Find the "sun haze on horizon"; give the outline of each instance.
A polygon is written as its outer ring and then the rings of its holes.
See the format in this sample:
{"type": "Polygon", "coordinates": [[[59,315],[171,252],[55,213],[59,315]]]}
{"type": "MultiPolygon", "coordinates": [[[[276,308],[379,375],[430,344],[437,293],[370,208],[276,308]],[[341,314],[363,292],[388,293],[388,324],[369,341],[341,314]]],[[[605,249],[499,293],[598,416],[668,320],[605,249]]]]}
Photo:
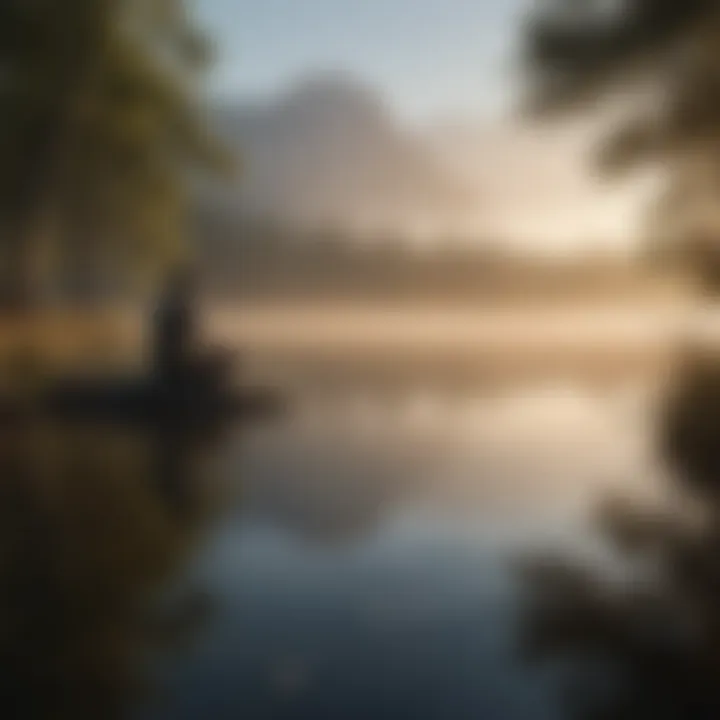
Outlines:
{"type": "MultiPolygon", "coordinates": [[[[201,18],[216,38],[220,55],[211,91],[224,101],[273,106],[309,78],[326,75],[362,82],[383,98],[400,131],[416,136],[469,184],[472,208],[449,218],[447,211],[425,221],[438,237],[455,234],[485,239],[493,235],[521,250],[559,255],[598,251],[627,252],[636,248],[640,216],[647,197],[644,186],[618,187],[598,180],[592,173],[588,138],[576,127],[545,130],[518,121],[508,122],[507,115],[516,106],[520,87],[517,61],[527,0],[334,0],[266,0],[262,4],[245,0],[198,0],[201,18]]],[[[417,235],[419,216],[403,220],[408,236],[417,235]]],[[[253,161],[252,146],[244,153],[253,161]]],[[[357,221],[348,219],[347,226],[357,225],[357,221]]]]}

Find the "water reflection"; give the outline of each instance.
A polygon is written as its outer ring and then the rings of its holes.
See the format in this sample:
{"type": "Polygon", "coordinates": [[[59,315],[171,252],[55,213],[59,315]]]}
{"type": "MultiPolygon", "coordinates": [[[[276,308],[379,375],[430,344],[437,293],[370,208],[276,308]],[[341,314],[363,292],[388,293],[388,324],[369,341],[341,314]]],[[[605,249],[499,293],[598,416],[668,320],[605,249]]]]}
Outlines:
{"type": "Polygon", "coordinates": [[[427,385],[416,392],[374,393],[353,383],[337,392],[305,395],[289,418],[246,432],[242,449],[226,461],[243,476],[243,502],[223,524],[198,566],[198,575],[216,600],[215,612],[196,654],[166,667],[171,703],[152,719],[189,720],[206,714],[214,718],[371,718],[520,720],[558,717],[544,681],[523,670],[512,655],[518,597],[507,559],[539,538],[576,546],[583,541],[580,512],[605,485],[607,476],[644,472],[648,461],[637,420],[646,413],[644,394],[622,385],[607,394],[574,383],[521,386],[501,397],[470,387],[462,397],[427,385]]]}
{"type": "Polygon", "coordinates": [[[523,649],[530,657],[548,662],[558,673],[569,715],[580,718],[667,718],[716,718],[720,713],[720,693],[717,682],[720,661],[720,363],[716,356],[694,352],[681,365],[661,417],[661,446],[670,470],[665,496],[653,505],[616,500],[605,502],[598,514],[602,533],[614,552],[608,563],[589,563],[568,555],[532,559],[523,570],[528,590],[523,649]]]}
{"type": "Polygon", "coordinates": [[[0,436],[0,711],[3,717],[34,718],[124,718],[130,705],[148,692],[151,658],[187,640],[209,611],[208,600],[201,588],[177,582],[194,551],[210,513],[214,489],[208,477],[202,478],[207,439],[158,432],[141,434],[125,429],[53,423],[41,417],[25,416],[5,425],[0,436]]]}
{"type": "Polygon", "coordinates": [[[641,422],[650,413],[649,392],[632,377],[611,389],[554,380],[495,394],[470,386],[459,394],[431,384],[386,394],[352,382],[330,393],[306,392],[290,414],[231,432],[188,433],[163,424],[138,431],[52,423],[33,416],[7,426],[0,447],[2,478],[0,580],[0,699],[8,717],[132,717],[154,720],[262,718],[367,718],[531,720],[557,717],[546,680],[520,667],[513,653],[518,607],[517,586],[508,559],[540,538],[576,548],[585,542],[581,513],[610,479],[644,475],[653,469],[641,422]],[[241,498],[228,496],[241,480],[241,498]]]}
{"type": "Polygon", "coordinates": [[[640,388],[636,379],[630,386],[621,384],[611,392],[601,393],[574,383],[520,387],[499,397],[468,388],[466,397],[447,395],[427,387],[402,398],[352,392],[299,404],[288,422],[250,434],[244,449],[245,503],[246,514],[308,539],[354,539],[359,542],[394,521],[398,514],[425,513],[454,522],[460,516],[483,526],[531,524],[545,513],[567,514],[568,506],[578,505],[617,477],[648,472],[652,461],[643,426],[650,411],[649,389],[640,388]]]}

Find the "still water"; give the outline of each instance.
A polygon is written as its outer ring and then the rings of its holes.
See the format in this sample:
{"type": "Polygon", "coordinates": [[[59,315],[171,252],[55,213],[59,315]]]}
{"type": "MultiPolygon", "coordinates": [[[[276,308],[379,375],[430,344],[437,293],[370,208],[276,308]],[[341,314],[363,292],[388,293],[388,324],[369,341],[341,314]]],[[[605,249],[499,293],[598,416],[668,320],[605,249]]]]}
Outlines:
{"type": "Polygon", "coordinates": [[[148,719],[201,718],[476,718],[504,720],[559,717],[551,681],[519,662],[516,627],[521,601],[513,570],[516,558],[536,550],[568,547],[594,551],[586,520],[596,499],[612,486],[642,490],[643,482],[655,469],[650,438],[650,395],[636,379],[601,387],[558,379],[513,385],[495,393],[469,387],[452,394],[428,384],[390,394],[356,384],[332,391],[300,390],[292,414],[259,427],[247,427],[228,440],[218,470],[237,492],[232,508],[217,519],[190,562],[192,583],[204,591],[212,608],[193,644],[161,664],[154,681],[161,691],[139,716],[148,719]]]}
{"type": "Polygon", "coordinates": [[[646,377],[635,375],[601,383],[558,377],[509,382],[498,388],[466,383],[459,389],[431,378],[393,391],[353,379],[331,387],[297,381],[288,413],[259,423],[243,423],[202,438],[179,436],[158,429],[141,434],[94,428],[50,429],[33,424],[7,432],[2,454],[5,473],[0,571],[5,572],[0,660],[7,669],[0,696],[12,717],[128,717],[143,720],[238,719],[424,719],[540,720],[561,717],[552,674],[522,663],[517,631],[523,600],[514,570],[523,555],[569,548],[588,557],[601,553],[587,520],[598,498],[615,488],[642,495],[658,470],[653,448],[653,390],[646,377]]]}

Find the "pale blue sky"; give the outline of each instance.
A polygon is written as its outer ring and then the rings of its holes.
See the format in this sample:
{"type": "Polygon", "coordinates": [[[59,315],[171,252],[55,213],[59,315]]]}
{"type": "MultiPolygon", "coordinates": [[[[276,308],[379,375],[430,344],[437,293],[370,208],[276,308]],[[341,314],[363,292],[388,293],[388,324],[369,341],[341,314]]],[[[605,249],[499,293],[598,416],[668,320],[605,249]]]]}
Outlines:
{"type": "Polygon", "coordinates": [[[280,89],[294,79],[314,72],[330,70],[348,72],[383,89],[404,117],[420,121],[479,115],[500,104],[508,93],[511,49],[517,32],[518,19],[528,0],[198,0],[201,18],[218,40],[221,60],[216,72],[216,85],[224,95],[266,94],[280,89]]]}

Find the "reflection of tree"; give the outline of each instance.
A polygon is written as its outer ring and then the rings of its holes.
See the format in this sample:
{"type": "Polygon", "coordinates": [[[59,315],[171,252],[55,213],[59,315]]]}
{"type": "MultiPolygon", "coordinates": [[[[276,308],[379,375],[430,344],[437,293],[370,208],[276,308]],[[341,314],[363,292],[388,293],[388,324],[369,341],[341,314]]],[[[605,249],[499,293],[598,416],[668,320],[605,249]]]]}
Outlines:
{"type": "Polygon", "coordinates": [[[684,368],[668,404],[663,433],[663,449],[675,473],[676,499],[672,509],[657,512],[620,502],[609,503],[601,514],[603,530],[618,551],[617,562],[603,569],[563,558],[530,561],[524,569],[528,590],[528,609],[523,637],[525,650],[533,658],[553,661],[564,668],[570,711],[576,717],[624,719],[657,718],[720,718],[720,480],[720,366],[715,359],[696,359],[684,368]]]}
{"type": "MultiPolygon", "coordinates": [[[[194,618],[178,607],[162,602],[162,591],[181,568],[202,518],[201,503],[183,507],[181,514],[171,501],[171,478],[166,474],[161,485],[153,483],[158,457],[157,443],[134,434],[78,428],[72,430],[29,420],[4,429],[0,449],[0,709],[4,717],[43,718],[109,718],[122,716],[125,702],[142,689],[141,664],[149,651],[163,648],[163,642],[174,638],[194,618]]],[[[187,468],[193,453],[187,442],[174,445],[187,468]]]]}

